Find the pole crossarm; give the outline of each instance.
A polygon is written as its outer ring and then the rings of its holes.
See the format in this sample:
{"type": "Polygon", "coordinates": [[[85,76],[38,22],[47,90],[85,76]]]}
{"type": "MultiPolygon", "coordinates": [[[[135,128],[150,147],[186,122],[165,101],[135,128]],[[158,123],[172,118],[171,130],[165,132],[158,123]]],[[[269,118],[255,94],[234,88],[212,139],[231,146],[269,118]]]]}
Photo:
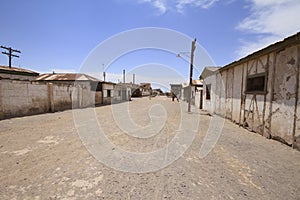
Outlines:
{"type": "Polygon", "coordinates": [[[16,57],[19,58],[19,56],[14,54],[13,53],[13,52],[20,53],[22,52],[19,50],[13,49],[10,47],[0,46],[0,48],[7,50],[9,52],[5,52],[5,51],[1,53],[7,55],[9,58],[9,66],[11,69],[11,61],[12,57],[16,57]]]}
{"type": "MultiPolygon", "coordinates": [[[[12,57],[18,57],[19,59],[19,56],[17,55],[11,54],[12,57]]],[[[10,55],[10,54],[6,52],[2,52],[2,54],[9,55],[10,55]]]]}

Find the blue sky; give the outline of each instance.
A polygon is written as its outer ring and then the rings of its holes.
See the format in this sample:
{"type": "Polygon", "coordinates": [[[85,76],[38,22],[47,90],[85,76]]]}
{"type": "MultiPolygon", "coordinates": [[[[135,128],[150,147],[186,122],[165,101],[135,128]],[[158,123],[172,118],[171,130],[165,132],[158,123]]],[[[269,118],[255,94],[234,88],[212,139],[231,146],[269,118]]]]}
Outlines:
{"type": "MultiPolygon", "coordinates": [[[[82,71],[82,67],[88,57],[95,48],[108,39],[125,31],[147,27],[157,27],[176,31],[190,38],[182,47],[182,51],[189,51],[192,39],[197,37],[197,50],[202,48],[207,51],[215,65],[222,66],[242,57],[252,52],[300,31],[300,0],[294,0],[165,0],[87,0],[83,1],[71,0],[53,0],[49,1],[29,0],[24,1],[14,0],[0,0],[1,19],[0,24],[0,45],[13,47],[22,51],[19,59],[13,59],[13,66],[31,69],[42,73],[47,72],[77,72],[82,71]]],[[[176,57],[172,53],[159,50],[151,50],[147,49],[127,53],[109,64],[104,62],[101,55],[93,67],[98,69],[94,75],[98,77],[105,64],[108,79],[114,81],[121,79],[120,74],[124,68],[128,73],[140,66],[146,66],[150,63],[157,66],[164,66],[174,69],[183,80],[188,79],[188,62],[176,57]]],[[[153,71],[139,75],[140,77],[149,74],[153,76],[159,72],[159,68],[153,66],[153,71]]],[[[7,56],[0,54],[0,65],[7,65],[7,56]]],[[[124,42],[110,48],[123,48],[124,42]]],[[[200,56],[195,51],[195,59],[200,56]]],[[[194,79],[200,74],[195,72],[194,79]]],[[[177,81],[170,78],[169,82],[177,81]]]]}

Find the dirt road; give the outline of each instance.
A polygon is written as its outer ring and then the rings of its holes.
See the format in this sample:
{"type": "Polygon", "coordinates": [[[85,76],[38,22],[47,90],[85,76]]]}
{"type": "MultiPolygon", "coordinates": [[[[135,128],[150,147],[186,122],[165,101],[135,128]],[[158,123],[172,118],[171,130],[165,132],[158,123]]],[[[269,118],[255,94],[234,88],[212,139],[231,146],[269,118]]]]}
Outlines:
{"type": "MultiPolygon", "coordinates": [[[[154,172],[142,173],[134,173],[117,171],[99,161],[89,153],[79,138],[73,118],[73,112],[68,111],[4,120],[0,121],[0,199],[300,199],[300,152],[278,142],[268,139],[239,127],[230,122],[226,121],[221,136],[212,151],[205,158],[199,159],[199,151],[208,128],[212,117],[208,115],[198,114],[200,122],[198,130],[192,144],[182,156],[170,165],[154,172]]],[[[129,152],[143,153],[158,150],[168,144],[171,138],[175,137],[174,131],[179,128],[182,115],[179,104],[164,97],[156,97],[149,100],[148,98],[134,99],[129,104],[130,115],[135,123],[144,126],[151,122],[149,111],[151,106],[159,104],[164,108],[167,119],[159,133],[148,138],[136,138],[124,133],[116,124],[111,106],[95,107],[95,115],[108,139],[117,146],[129,152]]]]}

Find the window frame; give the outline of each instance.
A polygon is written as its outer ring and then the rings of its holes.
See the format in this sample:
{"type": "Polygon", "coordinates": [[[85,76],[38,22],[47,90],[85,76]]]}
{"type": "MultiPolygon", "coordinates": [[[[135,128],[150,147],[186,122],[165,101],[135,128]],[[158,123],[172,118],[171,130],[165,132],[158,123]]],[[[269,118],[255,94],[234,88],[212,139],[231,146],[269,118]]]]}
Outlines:
{"type": "Polygon", "coordinates": [[[259,73],[250,75],[247,76],[246,82],[245,86],[246,84],[245,93],[248,94],[266,94],[267,92],[267,73],[265,72],[261,72],[263,73],[259,73]],[[264,86],[263,90],[249,90],[249,81],[252,79],[259,78],[263,77],[264,77],[264,83],[263,88],[264,86]]]}

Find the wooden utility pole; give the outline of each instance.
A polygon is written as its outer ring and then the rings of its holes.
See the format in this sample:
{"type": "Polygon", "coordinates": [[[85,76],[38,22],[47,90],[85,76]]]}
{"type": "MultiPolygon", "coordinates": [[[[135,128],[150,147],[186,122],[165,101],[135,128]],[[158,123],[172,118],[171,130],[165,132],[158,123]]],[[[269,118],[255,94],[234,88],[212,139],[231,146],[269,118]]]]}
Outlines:
{"type": "Polygon", "coordinates": [[[14,49],[13,49],[10,47],[0,46],[1,48],[6,50],[9,52],[5,52],[5,51],[1,53],[7,55],[9,58],[9,68],[11,68],[11,61],[12,57],[16,57],[19,58],[19,56],[12,53],[14,52],[21,53],[21,51],[14,49]]]}
{"type": "Polygon", "coordinates": [[[188,112],[191,112],[191,108],[192,92],[192,85],[193,69],[193,64],[194,56],[194,52],[196,48],[196,37],[192,43],[191,52],[190,68],[190,77],[189,88],[190,86],[189,90],[189,94],[188,107],[188,112]]]}
{"type": "Polygon", "coordinates": [[[123,83],[125,83],[125,69],[123,69],[123,83]]]}

